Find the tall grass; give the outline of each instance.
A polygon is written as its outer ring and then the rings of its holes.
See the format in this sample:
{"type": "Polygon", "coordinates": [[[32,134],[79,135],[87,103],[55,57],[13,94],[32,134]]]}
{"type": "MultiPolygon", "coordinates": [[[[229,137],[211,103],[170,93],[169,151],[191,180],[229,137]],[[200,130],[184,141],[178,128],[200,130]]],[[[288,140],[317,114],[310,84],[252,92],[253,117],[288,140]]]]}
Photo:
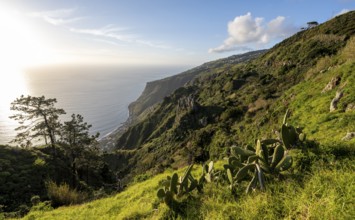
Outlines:
{"type": "Polygon", "coordinates": [[[79,192],[75,189],[71,189],[67,183],[63,183],[59,185],[52,181],[48,181],[46,184],[48,195],[49,197],[52,201],[52,205],[56,207],[56,206],[69,205],[78,204],[84,202],[88,197],[87,193],[79,192]]]}

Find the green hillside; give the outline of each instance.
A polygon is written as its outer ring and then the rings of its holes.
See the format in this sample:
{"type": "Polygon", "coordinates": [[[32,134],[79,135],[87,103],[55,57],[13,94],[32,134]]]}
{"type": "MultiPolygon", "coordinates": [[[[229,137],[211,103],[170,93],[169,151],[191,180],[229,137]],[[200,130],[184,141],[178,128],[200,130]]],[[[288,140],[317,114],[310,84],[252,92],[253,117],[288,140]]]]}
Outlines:
{"type": "MultiPolygon", "coordinates": [[[[310,29],[302,31],[278,44],[256,59],[242,63],[225,63],[210,69],[174,92],[136,123],[128,128],[117,140],[115,151],[101,155],[110,167],[127,186],[123,191],[113,196],[79,205],[58,208],[54,210],[42,203],[34,206],[24,219],[352,219],[355,214],[355,162],[355,86],[355,10],[310,29]],[[261,159],[260,146],[256,145],[256,139],[263,140],[274,138],[273,143],[281,143],[286,146],[284,137],[285,131],[279,128],[290,125],[301,128],[306,136],[305,140],[301,140],[300,135],[294,138],[296,144],[286,148],[286,155],[293,158],[289,170],[266,174],[263,180],[266,186],[265,191],[254,188],[250,194],[245,193],[249,181],[253,176],[253,172],[246,170],[241,178],[243,166],[261,159]],[[185,193],[180,196],[173,196],[177,205],[161,201],[157,198],[157,190],[165,184],[167,175],[172,176],[175,171],[181,176],[189,163],[195,165],[191,176],[197,180],[201,174],[201,164],[211,161],[216,161],[212,181],[203,183],[203,189],[185,193]],[[234,152],[229,148],[234,145],[248,152],[252,150],[259,151],[254,159],[250,157],[244,158],[242,154],[237,158],[239,164],[243,162],[235,176],[240,178],[235,186],[230,182],[230,175],[224,165],[230,162],[234,152]],[[290,114],[287,124],[282,121],[287,108],[290,114]]],[[[264,148],[273,153],[272,157],[265,156],[263,161],[274,160],[277,151],[275,147],[264,148]]],[[[171,192],[177,191],[172,188],[174,176],[169,179],[171,192]]]]}
{"type": "Polygon", "coordinates": [[[258,56],[264,53],[266,50],[261,50],[259,51],[254,51],[239,55],[236,55],[218,60],[209,62],[179,74],[162,79],[150,82],[148,82],[144,90],[139,98],[134,102],[129,105],[129,108],[131,117],[137,117],[152,106],[157,103],[162,102],[163,98],[170,95],[177,89],[183,86],[188,82],[192,81],[192,80],[200,75],[204,74],[212,69],[214,69],[227,63],[235,65],[239,63],[247,61],[253,59],[258,56]]]}
{"type": "Polygon", "coordinates": [[[147,82],[146,87],[138,99],[129,105],[129,118],[123,127],[121,127],[106,137],[100,140],[101,147],[106,150],[112,150],[115,146],[118,139],[122,136],[125,131],[125,127],[131,126],[141,121],[166,97],[172,94],[174,91],[202,75],[205,75],[216,69],[225,65],[225,64],[234,65],[254,59],[262,54],[266,52],[266,50],[259,50],[238,55],[234,55],[229,57],[205,63],[199,66],[178,74],[163,79],[147,82]]]}
{"type": "MultiPolygon", "coordinates": [[[[206,185],[203,194],[194,193],[190,195],[189,199],[185,199],[186,212],[184,216],[178,216],[177,219],[350,219],[355,215],[354,202],[354,163],[346,160],[342,161],[336,161],[331,165],[320,164],[312,169],[312,175],[305,176],[301,182],[293,178],[283,181],[274,181],[265,193],[257,192],[247,196],[241,192],[237,199],[232,195],[227,187],[221,187],[214,183],[206,185]]],[[[35,207],[24,219],[120,219],[174,219],[174,215],[164,203],[160,203],[156,195],[159,184],[167,175],[171,175],[173,171],[169,170],[146,181],[135,184],[129,187],[123,192],[111,197],[94,201],[86,204],[59,208],[52,211],[40,210],[35,207]]],[[[197,175],[198,171],[194,171],[193,175],[197,175]]]]}
{"type": "Polygon", "coordinates": [[[185,166],[191,162],[203,162],[209,159],[222,159],[227,148],[233,144],[253,144],[256,138],[266,138],[271,135],[271,131],[278,129],[282,116],[286,109],[290,109],[292,116],[290,121],[298,126],[305,127],[309,137],[320,143],[323,148],[353,144],[353,140],[346,144],[340,139],[350,132],[354,131],[354,115],[353,111],[344,110],[354,102],[354,64],[353,60],[354,42],[353,36],[355,32],[354,11],[338,17],[311,29],[300,32],[280,43],[258,58],[250,62],[239,64],[225,64],[211,69],[164,99],[153,111],[148,114],[138,123],[130,127],[117,139],[115,156],[125,158],[127,162],[122,165],[113,167],[122,173],[122,178],[129,180],[136,174],[147,172],[151,174],[156,174],[167,168],[179,168],[185,166]],[[339,109],[334,112],[329,112],[330,103],[334,97],[337,90],[342,90],[344,94],[339,103],[339,109]],[[333,77],[339,77],[340,81],[338,87],[321,94],[323,89],[333,77]]]}

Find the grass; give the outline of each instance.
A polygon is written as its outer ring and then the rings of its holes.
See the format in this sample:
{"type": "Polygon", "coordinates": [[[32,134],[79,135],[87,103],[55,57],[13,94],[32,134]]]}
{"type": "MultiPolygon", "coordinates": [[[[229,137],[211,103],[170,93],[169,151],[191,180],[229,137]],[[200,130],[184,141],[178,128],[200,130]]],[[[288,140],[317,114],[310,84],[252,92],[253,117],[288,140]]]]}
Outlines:
{"type": "MultiPolygon", "coordinates": [[[[186,201],[186,212],[184,217],[178,216],[178,219],[351,219],[355,214],[355,178],[353,174],[355,170],[354,160],[347,159],[328,162],[317,161],[312,168],[312,173],[304,176],[301,180],[292,177],[282,181],[270,181],[266,192],[257,192],[247,195],[241,190],[236,198],[232,195],[226,185],[212,183],[205,186],[203,194],[192,193],[191,198],[186,201]]],[[[173,217],[172,213],[164,203],[160,203],[156,196],[156,192],[159,187],[159,182],[167,176],[172,174],[171,169],[146,181],[132,185],[123,192],[111,197],[94,201],[86,204],[59,208],[52,211],[32,211],[23,219],[168,219],[173,217]]],[[[198,175],[199,168],[195,167],[194,176],[198,175]]],[[[221,167],[222,162],[218,162],[217,167],[221,167]]],[[[179,169],[179,173],[184,171],[179,169]]]]}
{"type": "MultiPolygon", "coordinates": [[[[322,78],[316,78],[302,83],[294,87],[288,91],[285,97],[289,97],[294,96],[290,106],[293,111],[293,114],[291,120],[295,122],[300,126],[305,127],[305,132],[311,139],[315,139],[324,144],[329,144],[334,141],[341,142],[342,137],[344,137],[348,131],[355,131],[355,125],[353,122],[355,121],[355,115],[353,111],[348,112],[344,112],[346,105],[350,103],[354,103],[355,90],[349,89],[349,85],[355,85],[355,76],[353,73],[355,66],[354,62],[349,62],[338,68],[335,68],[322,76],[322,78]],[[330,103],[339,87],[346,84],[347,85],[344,90],[344,96],[340,101],[338,110],[334,112],[329,112],[330,103]],[[321,93],[322,90],[335,75],[341,76],[342,80],[340,85],[336,88],[325,93],[321,93]],[[352,71],[352,74],[347,74],[348,71],[352,71]]],[[[355,144],[355,140],[353,139],[347,144],[355,144]]]]}

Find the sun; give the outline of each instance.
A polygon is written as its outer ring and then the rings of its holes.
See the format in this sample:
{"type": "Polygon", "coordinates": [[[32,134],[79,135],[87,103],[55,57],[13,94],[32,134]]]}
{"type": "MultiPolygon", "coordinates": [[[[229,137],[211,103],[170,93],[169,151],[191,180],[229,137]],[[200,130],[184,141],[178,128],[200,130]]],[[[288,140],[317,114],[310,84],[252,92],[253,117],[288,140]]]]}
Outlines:
{"type": "Polygon", "coordinates": [[[50,54],[45,42],[43,38],[40,34],[36,33],[30,23],[26,21],[26,16],[17,11],[13,9],[4,7],[1,4],[0,11],[0,49],[1,71],[8,69],[20,69],[26,67],[35,65],[47,62],[50,54]]]}

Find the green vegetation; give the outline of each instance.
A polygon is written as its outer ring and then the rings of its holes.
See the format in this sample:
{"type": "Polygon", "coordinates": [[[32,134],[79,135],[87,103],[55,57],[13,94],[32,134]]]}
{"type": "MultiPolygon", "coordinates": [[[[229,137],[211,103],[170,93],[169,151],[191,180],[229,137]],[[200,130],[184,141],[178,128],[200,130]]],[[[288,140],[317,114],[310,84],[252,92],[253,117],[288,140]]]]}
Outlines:
{"type": "Polygon", "coordinates": [[[114,189],[114,176],[98,150],[96,139],[99,135],[89,136],[89,130],[91,126],[84,122],[81,115],[72,115],[72,119],[62,124],[59,120],[59,114],[65,114],[64,110],[55,107],[56,99],[47,99],[43,97],[22,96],[11,103],[11,109],[16,111],[12,118],[19,121],[20,126],[16,129],[20,131],[14,141],[20,144],[21,148],[6,146],[0,146],[0,182],[0,202],[1,212],[5,212],[4,217],[20,217],[27,213],[31,206],[37,206],[40,201],[50,200],[50,202],[41,203],[41,206],[50,207],[57,207],[63,205],[77,204],[99,196],[94,195],[101,189],[101,196],[114,189]],[[46,143],[42,146],[31,147],[33,142],[41,142],[46,143]],[[50,140],[49,145],[46,139],[50,140]]]}
{"type": "Polygon", "coordinates": [[[17,111],[14,115],[9,117],[18,121],[20,125],[16,130],[21,131],[17,135],[13,142],[18,142],[24,147],[31,147],[33,139],[40,139],[40,136],[44,138],[46,145],[47,143],[47,138],[49,138],[51,146],[53,150],[53,154],[55,154],[55,150],[56,138],[59,132],[58,130],[60,126],[58,119],[60,115],[65,114],[64,110],[59,108],[55,108],[54,105],[57,101],[56,99],[47,99],[43,96],[39,97],[35,97],[27,96],[28,97],[22,96],[11,103],[11,110],[17,111]]]}
{"type": "Polygon", "coordinates": [[[354,131],[354,111],[345,111],[348,106],[355,102],[355,95],[351,85],[354,85],[354,58],[351,52],[354,47],[354,37],[355,31],[354,12],[350,12],[311,29],[300,32],[278,44],[259,57],[251,61],[238,64],[223,63],[210,69],[196,78],[167,97],[149,113],[142,116],[141,120],[130,127],[118,138],[116,144],[117,154],[127,155],[124,151],[129,151],[130,155],[125,164],[115,168],[119,170],[124,181],[128,182],[137,174],[147,172],[153,175],[161,172],[167,168],[180,168],[193,162],[200,163],[210,160],[219,160],[226,156],[229,147],[233,145],[242,146],[255,144],[255,139],[268,139],[275,136],[269,131],[278,131],[284,112],[289,109],[291,117],[290,123],[297,127],[302,128],[308,139],[321,143],[320,149],[330,151],[346,151],[350,154],[349,146],[355,143],[354,139],[347,141],[342,140],[346,133],[354,131]],[[329,106],[337,90],[342,90],[344,94],[338,105],[339,109],[334,112],[329,112],[329,106]],[[331,79],[338,76],[342,79],[335,88],[324,93],[321,92],[331,79]]]}
{"type": "MultiPolygon", "coordinates": [[[[38,192],[32,190],[25,191],[28,181],[15,173],[26,170],[25,176],[36,182],[39,175],[44,172],[53,181],[55,166],[48,147],[36,148],[30,150],[5,147],[0,148],[8,158],[1,162],[0,174],[11,184],[0,184],[1,193],[12,186],[26,197],[27,207],[19,206],[25,202],[12,199],[20,195],[0,194],[0,204],[12,204],[12,209],[22,214],[30,210],[24,219],[221,219],[352,219],[355,214],[355,175],[354,155],[355,138],[345,139],[347,132],[355,132],[355,91],[352,87],[355,83],[355,12],[352,11],[311,29],[300,32],[280,43],[256,59],[243,63],[216,62],[183,87],[179,88],[149,112],[145,113],[121,135],[117,137],[116,150],[102,155],[92,154],[96,160],[86,156],[76,162],[75,169],[64,146],[70,147],[70,142],[59,143],[57,163],[63,164],[68,175],[61,174],[69,188],[56,181],[53,192],[63,191],[61,201],[65,201],[65,194],[69,197],[85,192],[93,194],[111,178],[109,170],[114,170],[124,185],[128,184],[127,188],[114,196],[86,203],[52,210],[48,203],[34,200],[31,208],[30,199],[38,194],[41,201],[48,200],[44,185],[33,185],[38,192]],[[335,111],[330,111],[330,104],[337,91],[344,93],[335,111]],[[73,172],[76,180],[77,186],[71,186],[73,172]],[[19,159],[26,161],[21,166],[14,162],[19,159]],[[282,117],[288,108],[288,117],[282,117]],[[196,168],[203,163],[202,169],[196,168]]],[[[72,199],[60,204],[73,204],[72,199]]]]}
{"type": "MultiPolygon", "coordinates": [[[[284,181],[276,180],[268,182],[268,187],[265,192],[252,193],[248,195],[241,191],[236,199],[227,187],[217,187],[217,183],[205,184],[202,195],[196,191],[192,192],[189,199],[184,201],[185,216],[178,215],[177,219],[257,219],[261,218],[270,219],[351,219],[355,212],[353,207],[354,201],[354,163],[346,160],[315,161],[309,173],[299,180],[291,177],[284,181]]],[[[165,203],[160,203],[156,194],[161,182],[165,180],[167,175],[172,175],[174,171],[169,170],[143,182],[134,184],[115,196],[80,205],[59,208],[52,211],[31,211],[24,219],[169,219],[173,219],[175,215],[165,203]]],[[[192,173],[195,177],[200,175],[198,167],[192,173]]],[[[222,163],[218,162],[215,166],[222,170],[222,163]]],[[[183,169],[177,172],[183,174],[183,169]]]]}

